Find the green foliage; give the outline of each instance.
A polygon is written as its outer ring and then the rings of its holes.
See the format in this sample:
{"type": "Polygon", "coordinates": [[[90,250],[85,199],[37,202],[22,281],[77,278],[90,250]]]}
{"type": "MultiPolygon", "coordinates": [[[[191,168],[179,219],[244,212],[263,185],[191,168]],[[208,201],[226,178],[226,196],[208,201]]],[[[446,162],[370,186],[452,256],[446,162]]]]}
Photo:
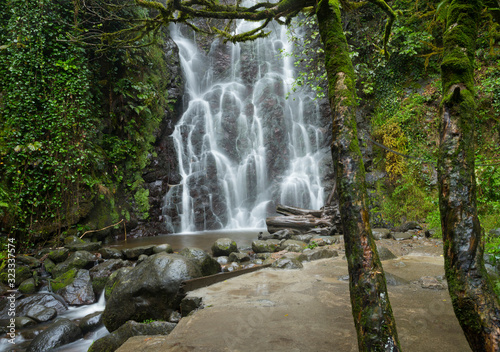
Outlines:
{"type": "Polygon", "coordinates": [[[310,249],[314,249],[318,247],[318,243],[316,241],[312,241],[304,248],[310,249]]]}
{"type": "Polygon", "coordinates": [[[15,218],[14,231],[26,233],[48,222],[59,223],[72,214],[66,214],[70,206],[80,201],[85,191],[93,185],[94,178],[89,172],[98,157],[93,142],[97,133],[95,115],[92,102],[91,79],[92,74],[87,63],[84,48],[66,42],[66,32],[73,30],[68,24],[73,14],[72,3],[59,3],[47,0],[28,2],[14,0],[2,7],[3,31],[0,40],[6,46],[0,53],[0,75],[1,109],[0,154],[2,158],[0,169],[5,178],[2,198],[9,199],[9,211],[15,218]]]}

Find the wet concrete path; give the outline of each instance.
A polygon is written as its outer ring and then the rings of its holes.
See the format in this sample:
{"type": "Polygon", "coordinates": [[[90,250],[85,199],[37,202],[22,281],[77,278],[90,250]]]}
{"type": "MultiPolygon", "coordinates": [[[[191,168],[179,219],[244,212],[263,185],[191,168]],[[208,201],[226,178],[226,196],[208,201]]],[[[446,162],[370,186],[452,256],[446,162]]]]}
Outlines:
{"type": "MultiPolygon", "coordinates": [[[[240,276],[190,293],[190,295],[203,297],[206,307],[193,315],[183,319],[169,336],[140,336],[129,339],[117,352],[167,351],[232,351],[237,352],[324,351],[357,352],[357,341],[350,306],[348,283],[345,279],[347,272],[347,264],[341,253],[340,257],[305,263],[302,270],[276,270],[270,268],[240,276]]],[[[383,262],[384,270],[399,284],[388,286],[391,301],[403,350],[410,352],[471,352],[455,317],[447,290],[425,289],[419,284],[411,282],[425,276],[435,276],[444,275],[443,258],[437,255],[430,256],[425,253],[411,254],[383,262]]]]}

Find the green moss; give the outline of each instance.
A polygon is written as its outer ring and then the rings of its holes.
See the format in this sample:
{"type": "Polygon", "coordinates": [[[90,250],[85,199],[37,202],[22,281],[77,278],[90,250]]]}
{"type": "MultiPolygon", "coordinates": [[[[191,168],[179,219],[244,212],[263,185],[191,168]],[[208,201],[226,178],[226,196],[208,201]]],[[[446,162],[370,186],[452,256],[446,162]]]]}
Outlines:
{"type": "Polygon", "coordinates": [[[78,269],[71,269],[68,271],[51,281],[51,287],[54,292],[56,292],[65,287],[71,284],[74,280],[76,276],[78,269]]]}

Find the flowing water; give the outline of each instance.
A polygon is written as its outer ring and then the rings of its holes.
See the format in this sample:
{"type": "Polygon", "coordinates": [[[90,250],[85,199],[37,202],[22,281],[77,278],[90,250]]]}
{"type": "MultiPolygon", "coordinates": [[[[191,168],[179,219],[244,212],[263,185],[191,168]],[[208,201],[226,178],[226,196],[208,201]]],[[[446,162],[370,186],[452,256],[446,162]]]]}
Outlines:
{"type": "MultiPolygon", "coordinates": [[[[205,52],[198,44],[206,39],[197,40],[193,35],[177,26],[171,26],[171,34],[180,49],[181,64],[186,79],[185,110],[172,135],[175,143],[182,182],[170,189],[165,198],[164,214],[170,232],[189,232],[227,228],[231,229],[265,227],[265,217],[274,212],[276,203],[308,208],[319,209],[324,203],[323,190],[318,162],[320,149],[324,143],[319,110],[313,94],[301,90],[298,94],[291,91],[295,75],[293,57],[281,55],[281,50],[291,53],[294,49],[287,39],[286,26],[275,25],[270,36],[248,43],[224,44],[217,38],[205,52]]],[[[242,32],[257,24],[240,21],[235,32],[242,32]]]]}

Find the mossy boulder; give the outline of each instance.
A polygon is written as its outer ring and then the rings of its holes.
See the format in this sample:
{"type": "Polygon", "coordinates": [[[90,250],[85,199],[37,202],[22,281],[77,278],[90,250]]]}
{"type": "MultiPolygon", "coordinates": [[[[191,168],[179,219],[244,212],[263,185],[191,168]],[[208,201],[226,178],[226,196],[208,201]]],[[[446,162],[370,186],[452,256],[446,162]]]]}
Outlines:
{"type": "Polygon", "coordinates": [[[98,251],[101,247],[102,242],[98,241],[100,242],[92,242],[74,243],[65,245],[65,248],[69,249],[71,251],[87,251],[91,252],[94,251],[98,251]]]}
{"type": "Polygon", "coordinates": [[[123,267],[131,266],[131,262],[120,259],[110,259],[90,269],[90,276],[92,280],[92,285],[94,292],[98,295],[103,291],[108,280],[111,274],[115,271],[123,267]]]}
{"type": "Polygon", "coordinates": [[[53,280],[52,287],[55,292],[63,297],[65,301],[72,305],[83,305],[90,304],[95,302],[95,297],[90,276],[89,271],[84,269],[72,269],[65,273],[60,277],[53,280]]]}
{"type": "MultiPolygon", "coordinates": [[[[18,286],[24,281],[27,280],[32,277],[32,273],[31,269],[25,266],[21,265],[17,265],[15,268],[15,285],[18,286]]],[[[9,279],[9,274],[6,266],[0,274],[0,279],[2,282],[7,284],[9,279]]]]}
{"type": "Polygon", "coordinates": [[[94,255],[86,251],[76,251],[69,256],[68,259],[63,262],[56,265],[52,270],[52,274],[54,278],[58,277],[71,269],[90,269],[95,264],[96,258],[94,255]]]}
{"type": "Polygon", "coordinates": [[[283,257],[278,259],[271,265],[271,267],[281,269],[297,269],[304,268],[302,264],[298,259],[294,258],[287,257],[283,257]]]}
{"type": "Polygon", "coordinates": [[[70,269],[54,279],[50,281],[50,286],[53,292],[57,292],[67,286],[71,284],[74,280],[76,276],[77,272],[78,269],[70,269]]]}
{"type": "Polygon", "coordinates": [[[280,241],[271,239],[272,240],[256,240],[252,242],[252,250],[256,253],[261,253],[276,252],[280,250],[280,241]]]}
{"type": "Polygon", "coordinates": [[[110,275],[105,285],[105,299],[108,300],[111,295],[111,294],[115,287],[121,279],[123,277],[133,269],[133,267],[124,267],[117,270],[110,275]]]}
{"type": "Polygon", "coordinates": [[[68,319],[60,319],[35,337],[26,351],[33,352],[43,352],[52,350],[59,346],[67,344],[76,340],[82,336],[82,333],[77,324],[68,319]]]}
{"type": "Polygon", "coordinates": [[[203,250],[198,248],[185,248],[179,252],[179,255],[192,259],[196,261],[200,267],[201,272],[203,276],[213,275],[221,271],[221,266],[218,261],[213,258],[203,250]]]}
{"type": "Polygon", "coordinates": [[[221,238],[217,240],[216,240],[212,246],[211,248],[213,256],[217,257],[220,256],[228,256],[232,253],[234,252],[238,252],[238,248],[236,242],[233,240],[229,238],[221,238]]]}
{"type": "Polygon", "coordinates": [[[153,248],[153,252],[156,254],[157,253],[164,252],[169,253],[173,253],[173,249],[171,245],[169,244],[162,244],[158,245],[153,248]]]}
{"type": "Polygon", "coordinates": [[[154,245],[149,245],[147,246],[142,246],[131,248],[127,248],[122,250],[123,253],[127,260],[128,259],[135,260],[139,258],[142,255],[146,255],[148,256],[154,254],[154,245]]]}
{"type": "Polygon", "coordinates": [[[48,258],[47,258],[43,261],[43,265],[44,267],[46,272],[48,273],[52,273],[52,271],[56,265],[53,261],[48,258]]]}
{"type": "Polygon", "coordinates": [[[105,247],[100,249],[99,248],[98,253],[102,255],[100,256],[104,259],[123,259],[124,256],[122,251],[118,249],[114,248],[107,248],[105,247]]]}
{"type": "Polygon", "coordinates": [[[52,261],[56,263],[60,263],[64,261],[69,258],[68,257],[70,252],[67,248],[61,248],[50,251],[48,254],[48,258],[52,260],[52,261]]]}
{"type": "Polygon", "coordinates": [[[22,293],[28,294],[35,293],[37,290],[35,281],[33,278],[29,278],[21,283],[19,286],[18,291],[22,293]]]}
{"type": "Polygon", "coordinates": [[[305,249],[307,245],[305,242],[294,240],[285,240],[287,241],[283,241],[280,245],[280,250],[286,250],[292,252],[301,252],[305,249]]]}
{"type": "Polygon", "coordinates": [[[80,243],[84,243],[86,242],[82,239],[76,236],[66,236],[68,237],[64,238],[64,245],[76,244],[80,243]]]}

